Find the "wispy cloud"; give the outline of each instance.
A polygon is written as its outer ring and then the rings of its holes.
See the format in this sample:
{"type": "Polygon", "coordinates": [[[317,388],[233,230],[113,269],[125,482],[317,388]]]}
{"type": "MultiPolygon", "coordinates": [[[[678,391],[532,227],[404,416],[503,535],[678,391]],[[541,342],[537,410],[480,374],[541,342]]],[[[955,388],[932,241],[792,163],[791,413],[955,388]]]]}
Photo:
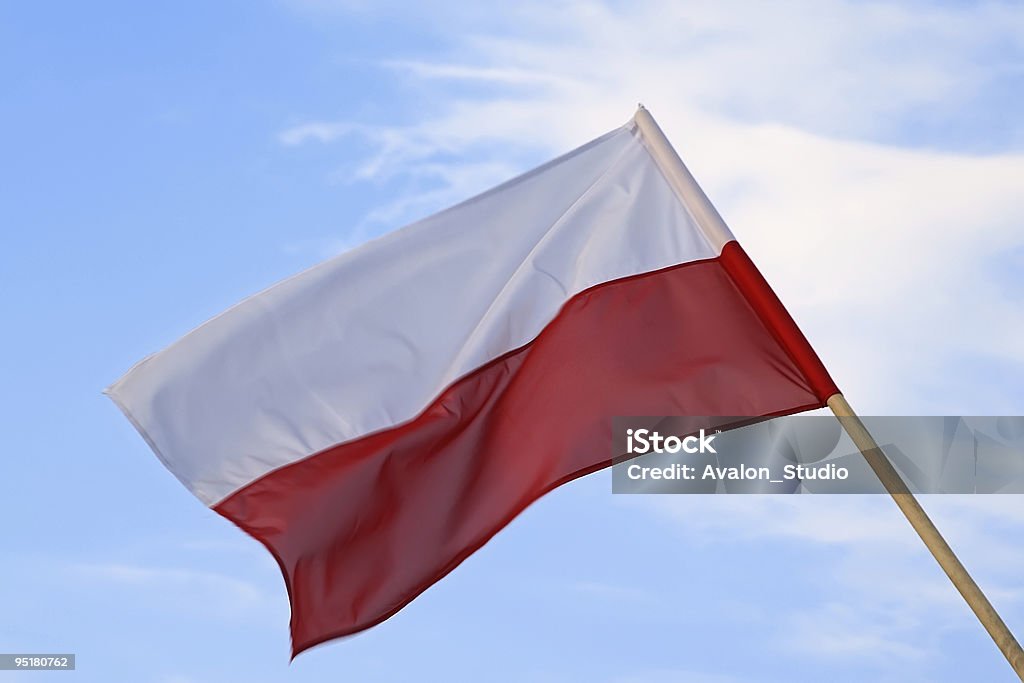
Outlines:
{"type": "MultiPolygon", "coordinates": [[[[401,6],[407,20],[436,27],[443,44],[437,50],[450,58],[384,60],[385,66],[404,68],[425,79],[470,80],[492,85],[559,85],[558,92],[534,92],[574,115],[564,130],[579,129],[581,111],[621,113],[622,98],[656,98],[655,105],[685,103],[687,108],[750,122],[779,122],[815,132],[865,135],[878,132],[909,115],[914,118],[971,107],[971,98],[1022,61],[1024,13],[1017,4],[992,2],[967,5],[914,2],[892,5],[834,0],[794,0],[770,4],[704,1],[677,3],[666,0],[649,0],[624,4],[588,2],[523,2],[480,10],[461,3],[436,3],[419,7],[401,6]]],[[[474,98],[484,104],[501,95],[476,93],[459,95],[451,108],[474,98]]],[[[393,9],[390,3],[378,3],[375,10],[387,14],[393,9]]],[[[349,3],[320,2],[321,7],[343,7],[349,3]]],[[[530,105],[530,97],[518,92],[520,104],[530,105]]],[[[447,90],[439,98],[452,98],[447,90]]]]}
{"type": "Polygon", "coordinates": [[[923,633],[917,612],[906,612],[901,607],[879,610],[859,604],[834,603],[830,602],[787,615],[784,626],[785,636],[779,640],[782,647],[803,657],[811,656],[827,659],[863,660],[869,658],[876,661],[909,660],[921,660],[932,654],[930,649],[908,641],[907,635],[923,633]]]}
{"type": "MultiPolygon", "coordinates": [[[[771,638],[780,650],[801,656],[883,664],[920,661],[938,655],[943,636],[956,632],[971,632],[979,626],[887,495],[845,496],[641,496],[627,499],[627,504],[641,506],[669,524],[689,545],[720,544],[740,546],[754,542],[792,549],[804,548],[805,559],[791,569],[808,590],[777,608],[771,638]]],[[[1016,583],[1024,568],[1024,555],[1011,540],[1024,536],[1024,517],[1007,496],[932,496],[925,502],[940,526],[1005,615],[1020,614],[1022,596],[1016,583]]]]}
{"type": "Polygon", "coordinates": [[[556,88],[572,87],[580,84],[549,71],[530,70],[521,68],[479,67],[461,64],[451,64],[406,60],[386,60],[381,65],[423,79],[435,79],[445,81],[467,81],[495,85],[542,86],[556,88]]]}
{"type": "Polygon", "coordinates": [[[279,134],[279,141],[286,145],[298,145],[309,141],[330,142],[342,136],[358,131],[367,131],[365,127],[343,122],[313,122],[300,125],[287,129],[279,134]]]}

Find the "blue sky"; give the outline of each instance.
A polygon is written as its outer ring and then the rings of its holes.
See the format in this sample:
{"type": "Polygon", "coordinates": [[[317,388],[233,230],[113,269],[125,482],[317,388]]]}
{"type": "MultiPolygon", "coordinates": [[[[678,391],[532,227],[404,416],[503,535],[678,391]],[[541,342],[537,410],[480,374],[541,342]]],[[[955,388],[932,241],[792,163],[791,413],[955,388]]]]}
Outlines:
{"type": "MultiPolygon", "coordinates": [[[[1008,666],[885,498],[724,499],[613,496],[603,474],[573,483],[535,505],[451,575],[390,621],[362,635],[316,648],[288,664],[287,601],[277,568],[260,547],[191,497],[160,464],[100,390],[135,362],[236,301],[337,251],[461,199],[619,125],[644,100],[802,326],[852,402],[863,414],[1024,414],[1024,127],[1024,8],[1014,3],[902,3],[898,7],[832,0],[773,3],[506,3],[489,8],[348,0],[282,0],[277,2],[9,3],[0,8],[0,215],[5,247],[0,254],[3,454],[0,460],[0,651],[76,652],[76,673],[0,674],[4,679],[205,683],[209,681],[505,681],[645,683],[819,680],[1012,681],[1008,666]]],[[[925,501],[1011,626],[1024,633],[1024,506],[1011,497],[949,498],[925,501]]]]}

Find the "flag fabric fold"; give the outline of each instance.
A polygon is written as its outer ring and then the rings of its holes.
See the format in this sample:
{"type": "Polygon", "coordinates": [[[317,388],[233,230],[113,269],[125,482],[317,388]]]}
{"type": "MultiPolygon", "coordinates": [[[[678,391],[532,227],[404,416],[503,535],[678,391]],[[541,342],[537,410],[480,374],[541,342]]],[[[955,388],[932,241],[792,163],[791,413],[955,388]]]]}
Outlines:
{"type": "Polygon", "coordinates": [[[293,652],[379,624],[441,578],[548,490],[611,464],[611,417],[618,415],[779,415],[819,407],[837,390],[823,365],[733,236],[703,229],[659,165],[634,121],[475,198],[363,245],[252,296],[131,369],[107,391],[165,464],[198,498],[264,544],[279,562],[291,599],[293,652]]]}

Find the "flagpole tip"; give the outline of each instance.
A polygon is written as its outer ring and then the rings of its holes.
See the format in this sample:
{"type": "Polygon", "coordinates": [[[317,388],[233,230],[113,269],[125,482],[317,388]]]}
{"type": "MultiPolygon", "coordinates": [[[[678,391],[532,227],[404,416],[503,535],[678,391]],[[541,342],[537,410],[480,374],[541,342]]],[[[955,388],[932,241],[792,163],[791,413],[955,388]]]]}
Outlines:
{"type": "Polygon", "coordinates": [[[648,111],[641,101],[637,103],[637,108],[632,118],[633,123],[634,122],[638,121],[639,118],[643,118],[645,115],[649,117],[650,115],[648,111]]]}

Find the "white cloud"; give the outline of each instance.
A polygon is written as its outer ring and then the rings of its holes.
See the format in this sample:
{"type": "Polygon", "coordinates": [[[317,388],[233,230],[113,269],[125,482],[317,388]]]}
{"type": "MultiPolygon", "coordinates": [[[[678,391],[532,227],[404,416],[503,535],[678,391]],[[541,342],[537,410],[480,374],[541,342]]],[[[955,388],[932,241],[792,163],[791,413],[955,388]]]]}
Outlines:
{"type": "Polygon", "coordinates": [[[459,64],[449,64],[404,60],[391,60],[383,62],[383,66],[407,73],[417,78],[450,81],[467,81],[491,84],[557,87],[563,88],[575,86],[576,82],[560,77],[552,72],[513,68],[505,68],[495,67],[483,68],[459,64]]]}
{"type": "Polygon", "coordinates": [[[919,632],[920,622],[914,618],[915,613],[902,607],[880,611],[867,609],[863,603],[855,605],[829,602],[808,610],[800,611],[789,616],[785,627],[786,635],[782,645],[802,656],[812,655],[824,658],[857,659],[862,661],[866,657],[878,660],[921,660],[930,654],[924,649],[905,641],[907,631],[919,632]]]}
{"type": "MultiPolygon", "coordinates": [[[[804,657],[825,658],[887,665],[938,658],[943,637],[957,633],[978,634],[979,625],[891,500],[884,495],[792,496],[639,496],[622,499],[625,505],[638,507],[669,523],[690,548],[713,543],[741,547],[747,543],[778,544],[780,551],[787,548],[821,549],[804,557],[791,571],[808,590],[775,610],[771,639],[780,650],[804,657]]],[[[1012,625],[1024,617],[1018,579],[1024,572],[1024,553],[1011,541],[1024,535],[1024,517],[1014,496],[927,496],[924,504],[993,602],[1012,625]]]]}
{"type": "Polygon", "coordinates": [[[298,145],[309,141],[330,142],[342,136],[364,128],[343,122],[334,122],[332,123],[309,123],[300,125],[282,132],[279,136],[279,140],[286,145],[298,145]]]}
{"type": "MultiPolygon", "coordinates": [[[[468,3],[374,3],[377,13],[392,14],[399,8],[408,21],[436,30],[447,58],[430,61],[406,58],[385,63],[410,65],[424,77],[468,78],[493,84],[530,82],[563,86],[548,98],[576,115],[581,109],[620,113],[622,98],[652,98],[752,121],[777,121],[825,132],[875,131],[890,126],[892,117],[928,106],[959,107],[1001,75],[1020,68],[1019,51],[1024,43],[1024,11],[1015,3],[946,4],[911,2],[898,5],[837,0],[789,0],[773,3],[647,0],[627,3],[569,2],[525,2],[480,8],[468,3]]],[[[342,10],[352,3],[322,0],[314,4],[342,10]]]]}

